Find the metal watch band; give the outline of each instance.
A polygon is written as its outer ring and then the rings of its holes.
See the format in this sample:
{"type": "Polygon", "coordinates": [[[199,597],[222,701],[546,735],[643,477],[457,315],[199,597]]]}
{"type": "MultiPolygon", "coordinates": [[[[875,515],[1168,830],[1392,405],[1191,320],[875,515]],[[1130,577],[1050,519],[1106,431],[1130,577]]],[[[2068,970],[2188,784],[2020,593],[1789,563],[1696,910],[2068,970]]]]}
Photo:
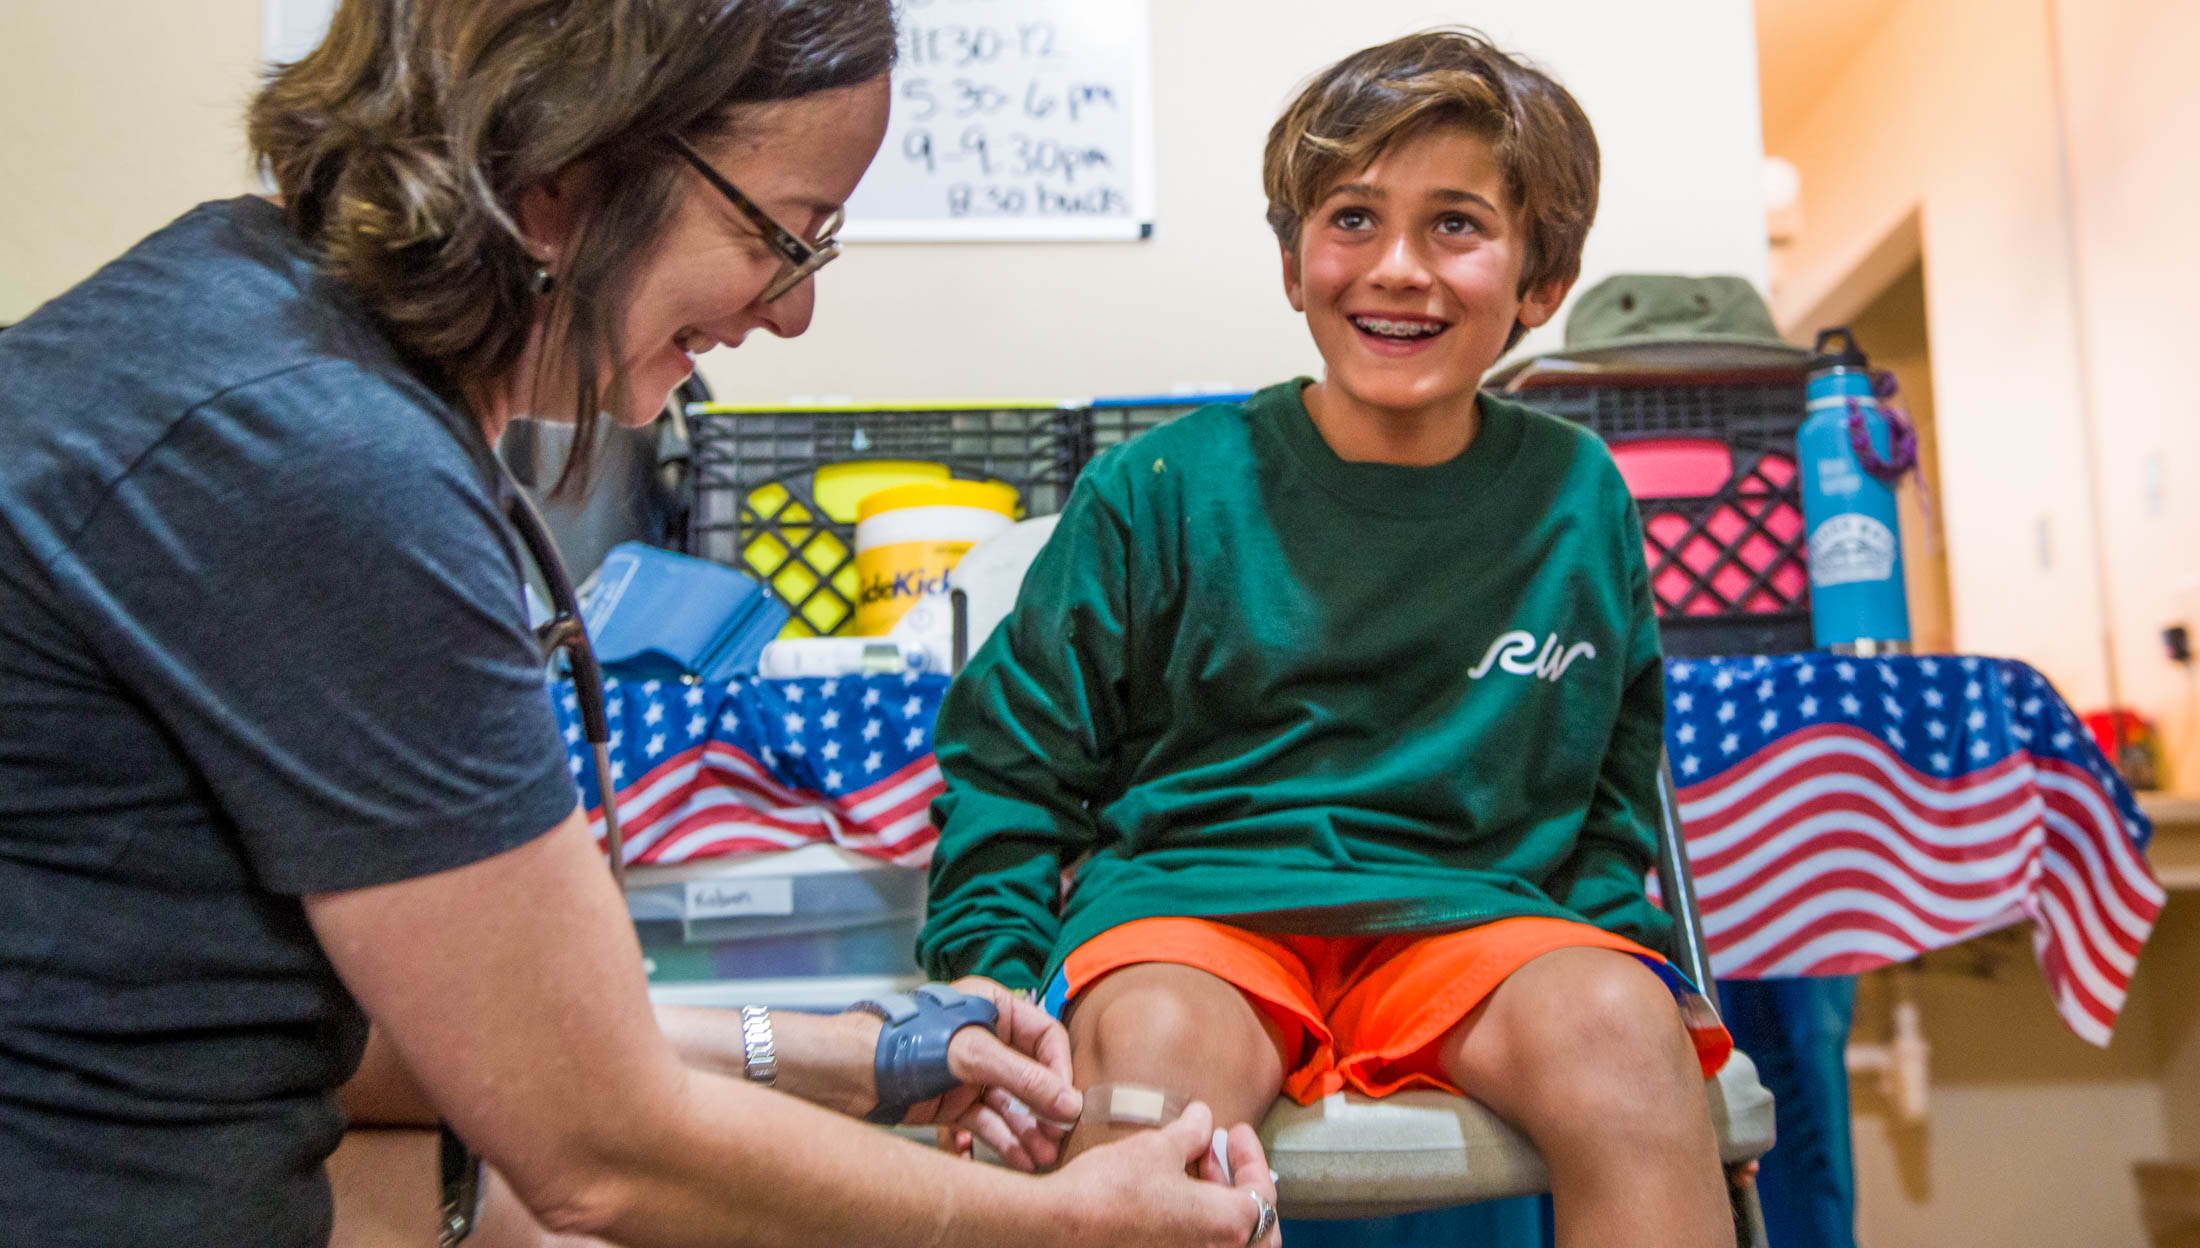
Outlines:
{"type": "Polygon", "coordinates": [[[765,1006],[741,1006],[742,1034],[744,1057],[744,1075],[749,1081],[768,1087],[776,1083],[777,1063],[769,1011],[765,1006]]]}

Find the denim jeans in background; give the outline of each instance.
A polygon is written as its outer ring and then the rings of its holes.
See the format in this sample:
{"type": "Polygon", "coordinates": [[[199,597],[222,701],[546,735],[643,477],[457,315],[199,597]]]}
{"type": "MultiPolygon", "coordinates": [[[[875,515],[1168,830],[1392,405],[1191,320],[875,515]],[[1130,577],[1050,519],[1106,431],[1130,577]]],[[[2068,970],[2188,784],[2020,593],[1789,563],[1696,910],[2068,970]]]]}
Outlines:
{"type": "Polygon", "coordinates": [[[1738,1046],[1756,1062],[1762,1082],[1775,1097],[1777,1144],[1762,1160],[1758,1183],[1771,1248],[1855,1248],[1855,1184],[1845,1052],[1854,1011],[1857,983],[1853,976],[1719,981],[1723,1017],[1738,1046]]]}

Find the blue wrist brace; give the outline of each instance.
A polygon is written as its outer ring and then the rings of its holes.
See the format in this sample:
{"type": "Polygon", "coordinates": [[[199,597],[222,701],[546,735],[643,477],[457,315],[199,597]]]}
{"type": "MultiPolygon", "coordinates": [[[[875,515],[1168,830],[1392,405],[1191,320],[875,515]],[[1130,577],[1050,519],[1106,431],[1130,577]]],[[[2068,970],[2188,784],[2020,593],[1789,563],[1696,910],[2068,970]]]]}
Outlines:
{"type": "Polygon", "coordinates": [[[857,1003],[853,1008],[876,1014],[884,1023],[878,1041],[874,1064],[878,1103],[865,1120],[879,1124],[899,1123],[913,1107],[956,1087],[960,1082],[949,1068],[948,1051],[953,1035],[966,1026],[994,1027],[999,1013],[992,1001],[963,994],[941,983],[923,984],[911,994],[897,994],[857,1003]]]}

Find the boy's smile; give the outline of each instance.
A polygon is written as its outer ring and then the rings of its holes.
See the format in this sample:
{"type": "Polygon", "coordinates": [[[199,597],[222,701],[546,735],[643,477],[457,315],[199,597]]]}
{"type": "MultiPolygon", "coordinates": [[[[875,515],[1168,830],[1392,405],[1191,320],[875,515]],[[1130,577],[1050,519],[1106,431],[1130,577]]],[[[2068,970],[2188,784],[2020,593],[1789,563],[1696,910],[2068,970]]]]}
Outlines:
{"type": "Polygon", "coordinates": [[[1297,255],[1284,256],[1285,285],[1294,307],[1304,313],[1327,367],[1324,381],[1307,393],[1308,406],[1332,447],[1347,458],[1410,463],[1439,463],[1462,451],[1475,430],[1474,394],[1484,374],[1502,353],[1515,322],[1540,326],[1555,312],[1569,282],[1520,293],[1527,234],[1506,191],[1503,169],[1487,142],[1463,128],[1446,126],[1406,138],[1333,186],[1305,221],[1297,255]]]}

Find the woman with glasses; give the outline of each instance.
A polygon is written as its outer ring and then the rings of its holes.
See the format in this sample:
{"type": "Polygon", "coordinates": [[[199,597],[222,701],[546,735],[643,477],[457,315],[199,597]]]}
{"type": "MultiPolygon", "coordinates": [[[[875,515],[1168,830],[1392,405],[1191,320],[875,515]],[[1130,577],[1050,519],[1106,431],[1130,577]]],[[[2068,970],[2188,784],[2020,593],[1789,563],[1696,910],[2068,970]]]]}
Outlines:
{"type": "Polygon", "coordinates": [[[519,547],[502,516],[491,446],[514,418],[571,419],[584,448],[595,420],[647,421],[704,350],[805,331],[841,210],[885,132],[895,37],[887,0],[344,0],[320,49],[272,72],[249,110],[250,144],[279,193],[196,207],[0,337],[0,1229],[8,1243],[320,1246],[331,1230],[324,1161],[344,1125],[335,1094],[369,1054],[353,1104],[422,1094],[551,1229],[628,1243],[1245,1245],[1271,1238],[1273,1187],[1249,1129],[1231,1135],[1235,1188],[1185,1173],[1211,1147],[1205,1110],[1036,1178],[912,1146],[845,1115],[950,1123],[1030,1166],[1053,1160],[1051,1137],[1006,1092],[1055,1119],[1077,1112],[1059,1029],[993,985],[827,1018],[652,1013],[627,914],[580,812],[521,603],[519,547]],[[926,1062],[973,1085],[945,1093],[901,1079],[877,1037],[944,1015],[926,1062]]]}

